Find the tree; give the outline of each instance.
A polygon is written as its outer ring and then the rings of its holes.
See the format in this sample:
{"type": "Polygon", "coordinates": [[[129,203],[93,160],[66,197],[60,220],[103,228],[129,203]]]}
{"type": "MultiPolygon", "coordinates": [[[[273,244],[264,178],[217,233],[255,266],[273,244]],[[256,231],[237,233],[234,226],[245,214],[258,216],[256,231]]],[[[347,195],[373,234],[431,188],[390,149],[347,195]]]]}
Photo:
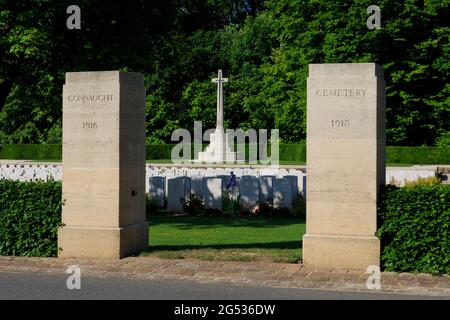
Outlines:
{"type": "Polygon", "coordinates": [[[283,142],[298,142],[306,137],[306,82],[309,63],[376,62],[384,67],[387,86],[387,139],[389,145],[432,145],[450,129],[450,27],[450,0],[410,0],[403,2],[388,0],[378,0],[382,15],[381,29],[370,30],[366,27],[368,0],[347,1],[343,0],[268,0],[263,4],[263,0],[177,0],[77,1],[82,17],[82,30],[66,30],[66,4],[57,0],[0,0],[0,143],[47,143],[60,141],[61,127],[61,95],[65,72],[93,70],[122,70],[144,73],[147,92],[147,142],[169,143],[172,130],[181,127],[192,130],[194,120],[203,120],[206,127],[213,127],[215,119],[215,86],[209,81],[220,67],[231,81],[225,86],[225,112],[226,126],[234,128],[278,128],[283,142]]]}

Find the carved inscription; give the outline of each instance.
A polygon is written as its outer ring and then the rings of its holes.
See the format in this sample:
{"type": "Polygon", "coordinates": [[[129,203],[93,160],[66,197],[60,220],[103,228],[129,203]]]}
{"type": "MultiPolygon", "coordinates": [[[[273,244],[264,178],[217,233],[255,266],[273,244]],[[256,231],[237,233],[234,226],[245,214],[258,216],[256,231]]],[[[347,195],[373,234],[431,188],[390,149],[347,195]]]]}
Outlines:
{"type": "Polygon", "coordinates": [[[97,94],[78,94],[76,95],[69,95],[67,98],[68,101],[77,103],[98,102],[102,102],[106,103],[111,102],[113,101],[114,97],[113,95],[97,94]]]}
{"type": "Polygon", "coordinates": [[[319,89],[315,91],[315,95],[317,96],[324,97],[364,97],[366,94],[366,90],[364,89],[348,88],[336,88],[334,89],[319,89]]]}
{"type": "Polygon", "coordinates": [[[350,120],[331,120],[331,127],[339,128],[343,128],[350,127],[350,120]]]}
{"type": "Polygon", "coordinates": [[[97,129],[98,127],[96,122],[83,122],[82,124],[82,128],[85,129],[97,129]]]}

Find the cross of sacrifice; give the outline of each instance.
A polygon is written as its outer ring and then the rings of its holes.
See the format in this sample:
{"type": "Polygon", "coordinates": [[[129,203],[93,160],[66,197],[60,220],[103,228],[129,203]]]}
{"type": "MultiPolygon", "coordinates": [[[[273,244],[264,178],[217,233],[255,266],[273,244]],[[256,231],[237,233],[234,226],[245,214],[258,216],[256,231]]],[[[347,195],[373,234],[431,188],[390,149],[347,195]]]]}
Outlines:
{"type": "Polygon", "coordinates": [[[224,131],[223,122],[223,84],[224,82],[228,82],[228,78],[223,78],[222,75],[222,71],[220,68],[218,71],[218,77],[213,79],[212,78],[212,82],[217,83],[217,117],[216,130],[220,130],[222,132],[224,131]]]}

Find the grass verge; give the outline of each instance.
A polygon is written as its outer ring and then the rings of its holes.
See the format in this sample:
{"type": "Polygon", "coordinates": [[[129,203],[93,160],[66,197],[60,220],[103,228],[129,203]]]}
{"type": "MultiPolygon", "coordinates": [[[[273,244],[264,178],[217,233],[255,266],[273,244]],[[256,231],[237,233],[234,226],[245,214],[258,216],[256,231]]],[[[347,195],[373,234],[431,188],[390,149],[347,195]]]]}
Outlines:
{"type": "Polygon", "coordinates": [[[150,250],[141,255],[172,259],[184,259],[188,258],[219,261],[260,261],[290,263],[296,263],[301,257],[302,237],[305,232],[305,218],[266,218],[256,217],[252,218],[201,216],[153,216],[150,220],[150,250]]]}

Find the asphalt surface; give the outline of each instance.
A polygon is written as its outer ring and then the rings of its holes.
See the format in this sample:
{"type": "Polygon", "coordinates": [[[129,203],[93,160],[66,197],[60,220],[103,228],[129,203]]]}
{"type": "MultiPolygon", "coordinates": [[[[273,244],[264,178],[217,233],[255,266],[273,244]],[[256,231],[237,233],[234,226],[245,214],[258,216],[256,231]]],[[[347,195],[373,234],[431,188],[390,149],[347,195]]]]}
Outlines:
{"type": "Polygon", "coordinates": [[[209,300],[213,299],[224,300],[301,300],[305,299],[320,300],[342,300],[355,299],[360,300],[375,299],[379,300],[394,299],[450,299],[449,297],[402,295],[387,293],[375,293],[302,289],[293,289],[258,287],[236,286],[217,284],[204,284],[192,282],[141,280],[118,278],[103,278],[81,277],[81,290],[69,290],[66,285],[68,276],[63,275],[59,276],[42,274],[0,273],[0,299],[38,299],[53,300],[62,299],[77,300],[82,299],[95,300],[99,299],[112,300],[118,299],[147,300],[209,300]]]}

